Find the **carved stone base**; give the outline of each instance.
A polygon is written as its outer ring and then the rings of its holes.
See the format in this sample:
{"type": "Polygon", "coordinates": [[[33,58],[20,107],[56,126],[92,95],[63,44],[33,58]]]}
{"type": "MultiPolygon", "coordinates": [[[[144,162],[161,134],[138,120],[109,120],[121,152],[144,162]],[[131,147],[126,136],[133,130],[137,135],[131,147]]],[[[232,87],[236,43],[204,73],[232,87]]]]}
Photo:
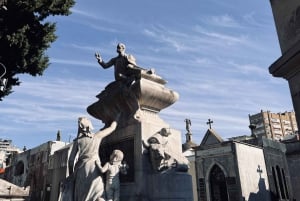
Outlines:
{"type": "MultiPolygon", "coordinates": [[[[127,79],[113,82],[106,87],[97,97],[99,100],[88,107],[87,110],[89,114],[105,123],[107,125],[114,120],[117,114],[121,113],[121,117],[116,131],[104,139],[100,148],[100,156],[102,164],[108,161],[110,153],[115,149],[121,150],[124,154],[124,159],[129,166],[128,174],[124,176],[120,175],[121,187],[120,201],[125,201],[182,201],[193,201],[192,184],[191,178],[187,173],[181,172],[177,172],[184,170],[182,163],[182,151],[181,134],[178,130],[171,129],[169,125],[158,116],[159,111],[174,103],[180,97],[177,93],[165,87],[166,82],[158,76],[154,74],[141,73],[139,80],[129,80],[127,79]],[[160,155],[162,162],[167,162],[165,166],[156,167],[155,156],[149,148],[149,144],[155,147],[160,155]],[[178,168],[173,168],[174,163],[178,168]]],[[[157,164],[162,165],[161,160],[157,164]]]]}
{"type": "Polygon", "coordinates": [[[121,201],[193,201],[192,182],[191,175],[184,173],[178,173],[172,172],[174,173],[156,174],[150,174],[143,179],[144,183],[136,189],[140,190],[134,194],[131,190],[130,185],[124,186],[121,189],[121,201]]]}
{"type": "Polygon", "coordinates": [[[159,77],[155,75],[150,75],[141,73],[140,79],[136,80],[126,79],[113,82],[106,86],[104,90],[99,94],[97,95],[98,101],[87,107],[87,111],[89,114],[105,123],[106,125],[113,121],[118,113],[121,113],[123,120],[128,119],[126,120],[134,119],[139,120],[136,114],[139,110],[147,110],[152,112],[157,113],[161,110],[169,106],[177,101],[179,97],[178,93],[167,88],[164,85],[166,82],[159,77]]]}
{"type": "MultiPolygon", "coordinates": [[[[115,149],[121,150],[124,154],[124,159],[129,166],[128,173],[127,175],[120,175],[121,187],[120,201],[157,201],[161,200],[176,201],[193,201],[192,184],[191,176],[187,173],[183,172],[179,172],[175,169],[170,168],[161,172],[154,170],[149,151],[143,145],[143,141],[147,141],[152,136],[156,134],[163,128],[169,128],[169,125],[164,122],[157,114],[145,111],[143,111],[139,114],[141,120],[116,130],[113,134],[104,139],[100,148],[100,157],[103,164],[109,159],[109,154],[115,149]]],[[[168,143],[172,148],[173,153],[181,154],[181,133],[178,131],[173,129],[169,129],[168,143]]]]}

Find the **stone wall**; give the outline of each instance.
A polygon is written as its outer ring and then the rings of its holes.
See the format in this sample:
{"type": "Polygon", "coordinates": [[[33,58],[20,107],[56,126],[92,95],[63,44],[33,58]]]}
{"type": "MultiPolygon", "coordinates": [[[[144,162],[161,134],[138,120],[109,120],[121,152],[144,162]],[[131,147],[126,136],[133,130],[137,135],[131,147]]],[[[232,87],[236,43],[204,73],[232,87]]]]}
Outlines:
{"type": "Polygon", "coordinates": [[[300,142],[295,142],[297,143],[291,143],[286,145],[287,149],[286,153],[286,157],[288,165],[291,183],[291,187],[293,190],[293,191],[290,195],[290,197],[292,197],[296,199],[296,200],[300,200],[300,170],[299,172],[300,166],[300,142]]]}
{"type": "Polygon", "coordinates": [[[269,192],[269,186],[266,167],[263,151],[261,148],[255,147],[248,144],[238,143],[234,143],[235,147],[237,161],[238,167],[238,172],[240,180],[242,195],[246,200],[258,200],[253,198],[258,196],[262,200],[266,201],[270,200],[269,192]]]}

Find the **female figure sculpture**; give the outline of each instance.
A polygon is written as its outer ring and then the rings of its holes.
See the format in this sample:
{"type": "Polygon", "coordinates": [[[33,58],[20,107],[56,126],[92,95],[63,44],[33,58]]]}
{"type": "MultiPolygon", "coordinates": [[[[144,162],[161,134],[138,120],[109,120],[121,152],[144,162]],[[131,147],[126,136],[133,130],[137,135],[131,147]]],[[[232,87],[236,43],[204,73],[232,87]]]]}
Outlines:
{"type": "Polygon", "coordinates": [[[113,132],[117,126],[117,121],[113,121],[110,126],[93,134],[91,131],[93,128],[90,120],[85,117],[80,117],[78,120],[78,136],[74,141],[71,153],[69,159],[69,177],[66,184],[65,189],[62,195],[62,201],[103,201],[102,196],[104,189],[104,187],[100,172],[96,166],[96,163],[100,163],[99,155],[98,153],[100,144],[103,138],[107,136],[113,132]],[[74,164],[77,155],[78,157],[77,162],[74,164]]]}

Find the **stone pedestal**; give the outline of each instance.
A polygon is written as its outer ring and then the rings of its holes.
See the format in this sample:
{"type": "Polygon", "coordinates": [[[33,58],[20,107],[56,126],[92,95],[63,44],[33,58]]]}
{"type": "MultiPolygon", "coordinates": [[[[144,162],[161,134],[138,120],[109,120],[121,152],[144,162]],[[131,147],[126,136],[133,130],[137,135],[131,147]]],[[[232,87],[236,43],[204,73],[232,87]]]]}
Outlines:
{"type": "Polygon", "coordinates": [[[270,66],[269,70],[272,75],[276,77],[280,77],[284,78],[288,81],[292,98],[294,108],[298,124],[298,128],[300,128],[300,1],[292,1],[270,0],[278,36],[282,54],[282,56],[270,66]]]}
{"type": "Polygon", "coordinates": [[[181,133],[177,130],[173,129],[164,121],[158,115],[159,111],[173,104],[179,97],[177,93],[165,87],[165,81],[155,74],[149,74],[141,72],[140,78],[133,80],[116,81],[110,84],[97,96],[99,100],[87,108],[88,113],[107,124],[119,113],[121,113],[121,120],[117,129],[113,134],[105,138],[100,148],[100,156],[102,163],[107,161],[112,150],[119,149],[124,152],[124,160],[129,164],[128,175],[120,175],[121,185],[121,192],[120,201],[192,201],[193,197],[191,176],[177,167],[168,166],[159,170],[154,167],[149,148],[148,139],[159,134],[165,129],[170,134],[162,139],[166,143],[165,152],[175,158],[175,165],[180,166],[182,161],[181,140],[181,133]]]}

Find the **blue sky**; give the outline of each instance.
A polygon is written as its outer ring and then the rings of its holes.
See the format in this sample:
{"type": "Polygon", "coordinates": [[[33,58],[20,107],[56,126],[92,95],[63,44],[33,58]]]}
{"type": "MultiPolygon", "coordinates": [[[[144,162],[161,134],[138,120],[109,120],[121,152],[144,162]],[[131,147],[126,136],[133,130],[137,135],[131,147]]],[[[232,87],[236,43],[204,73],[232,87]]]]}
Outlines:
{"type": "Polygon", "coordinates": [[[4,99],[0,104],[0,138],[12,139],[15,146],[31,148],[50,140],[55,140],[57,131],[61,130],[62,140],[67,141],[75,136],[77,131],[77,117],[86,116],[91,118],[95,128],[99,129],[103,126],[101,122],[89,116],[86,111],[87,106],[97,101],[96,96],[113,78],[113,68],[104,70],[97,64],[94,54],[98,50],[106,62],[116,55],[116,43],[125,42],[127,53],[133,54],[137,60],[138,65],[148,68],[155,68],[156,73],[168,81],[167,87],[176,91],[180,94],[179,100],[169,108],[161,111],[160,116],[173,128],[180,130],[184,141],[185,127],[184,119],[189,118],[192,122],[193,141],[199,144],[208,128],[206,123],[209,118],[214,121],[212,128],[225,139],[235,136],[250,134],[248,114],[258,113],[261,109],[273,112],[293,111],[287,80],[275,78],[268,72],[268,68],[281,54],[269,0],[257,0],[245,1],[229,0],[225,1],[215,0],[203,1],[193,0],[181,1],[167,0],[161,1],[139,0],[119,1],[79,0],[72,9],[73,13],[69,16],[54,17],[49,19],[56,22],[58,38],[47,51],[51,64],[42,77],[35,77],[20,75],[21,85],[14,88],[14,93],[4,99]]]}

